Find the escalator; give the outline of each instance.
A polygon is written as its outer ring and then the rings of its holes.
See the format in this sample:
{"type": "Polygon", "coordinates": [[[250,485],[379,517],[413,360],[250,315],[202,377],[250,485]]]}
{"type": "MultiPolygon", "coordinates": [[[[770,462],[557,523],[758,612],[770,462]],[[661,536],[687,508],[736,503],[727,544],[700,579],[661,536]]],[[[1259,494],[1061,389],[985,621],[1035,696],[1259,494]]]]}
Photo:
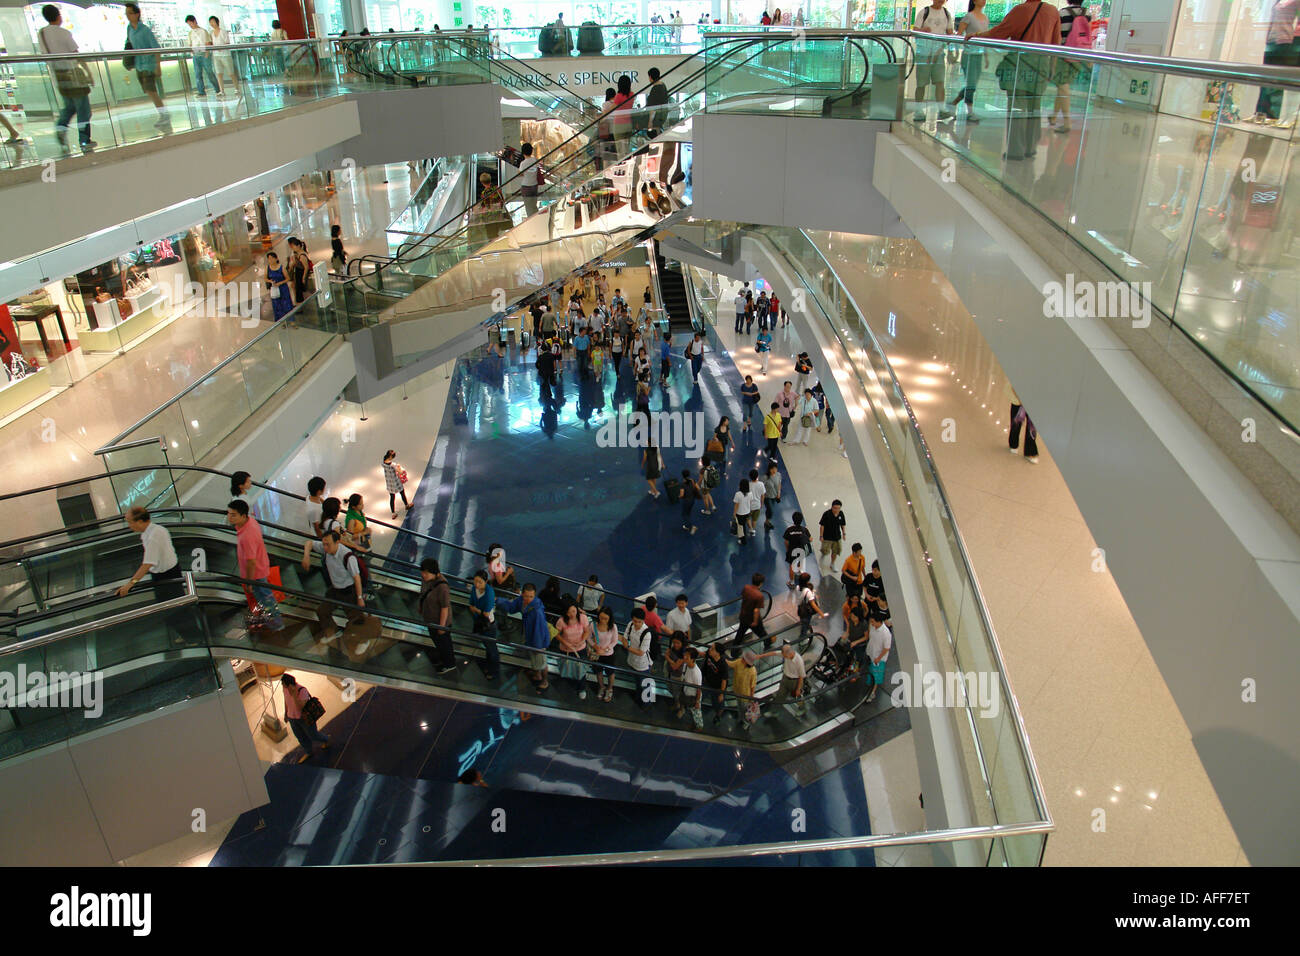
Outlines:
{"type": "Polygon", "coordinates": [[[663,256],[660,244],[657,240],[654,245],[654,251],[656,262],[656,278],[659,286],[660,296],[670,332],[693,332],[696,327],[692,318],[682,265],[679,261],[670,262],[663,256]]]}
{"type": "MultiPolygon", "coordinates": [[[[532,217],[522,199],[506,199],[503,208],[487,210],[471,204],[460,214],[461,228],[449,236],[428,235],[404,244],[393,257],[359,256],[349,262],[349,274],[338,294],[350,309],[379,320],[414,314],[429,314],[451,304],[474,300],[476,288],[484,292],[483,301],[500,300],[496,292],[506,284],[496,275],[465,275],[449,280],[455,294],[430,296],[429,306],[398,302],[475,256],[485,263],[495,254],[567,237],[564,229],[590,231],[593,210],[624,206],[657,213],[647,226],[672,211],[642,201],[637,186],[645,176],[680,202],[689,198],[660,167],[658,155],[651,156],[650,146],[682,156],[690,150],[689,141],[643,128],[653,114],[641,108],[632,112],[634,133],[625,140],[601,144],[598,120],[590,120],[564,141],[539,157],[544,179],[536,201],[538,213],[532,217]],[[503,234],[499,224],[502,218],[513,228],[503,234]],[[606,155],[606,145],[627,147],[606,155]],[[533,219],[549,214],[539,227],[533,219]]],[[[852,62],[836,67],[834,78],[825,73],[820,39],[748,37],[725,41],[681,61],[660,78],[670,88],[669,128],[682,124],[705,107],[706,80],[710,91],[709,109],[722,108],[728,97],[790,96],[792,92],[832,100],[859,95],[866,86],[872,63],[867,46],[889,62],[895,56],[889,43],[865,44],[854,38],[834,37],[835,51],[852,62]],[[843,71],[861,68],[860,78],[846,84],[843,71]],[[783,70],[766,65],[782,60],[783,70]]],[[[533,290],[610,252],[612,244],[590,252],[562,253],[564,268],[555,273],[536,252],[515,276],[526,276],[533,290]]],[[[676,172],[689,183],[689,160],[679,159],[676,172]]],[[[517,184],[513,177],[498,185],[508,197],[517,184]]],[[[649,84],[634,95],[648,94],[649,84]]]]}
{"type": "MultiPolygon", "coordinates": [[[[211,690],[214,659],[240,658],[532,712],[779,752],[803,753],[839,730],[888,709],[887,703],[858,711],[868,689],[859,681],[811,682],[804,715],[771,700],[780,681],[780,657],[760,659],[755,696],[765,715],[749,730],[731,718],[699,731],[673,714],[674,684],[656,666],[652,690],[617,656],[614,700],[605,704],[593,693],[579,696],[572,658],[547,650],[550,687],[540,691],[522,673],[530,662],[517,615],[500,613],[500,672],[496,681],[486,677],[484,640],[474,634],[467,605],[467,571],[480,565],[481,555],[425,535],[424,554],[438,554],[454,595],[450,629],[458,666],[455,673],[439,675],[432,664],[433,643],[418,612],[419,566],[392,556],[371,555],[369,572],[376,589],[357,613],[368,618],[343,627],[344,607],[337,607],[335,637],[322,642],[316,613],[325,586],[318,558],[306,573],[300,563],[307,536],[272,521],[261,521],[273,566],[279,569],[284,626],[281,630],[247,629],[244,580],[235,575],[234,535],[221,508],[188,506],[151,510],[155,520],[168,527],[177,554],[192,565],[183,582],[159,591],[144,581],[123,598],[115,590],[139,566],[140,540],[115,517],[0,544],[0,674],[72,672],[105,674],[105,715],[95,723],[124,719],[211,690]],[[638,688],[655,702],[642,707],[638,688]]],[[[24,712],[11,728],[0,724],[0,759],[76,735],[83,726],[70,708],[47,707],[24,712]]],[[[693,609],[692,642],[703,649],[715,643],[729,655],[764,650],[764,641],[750,636],[743,648],[733,644],[736,603],[693,609]]],[[[792,639],[811,658],[820,654],[823,636],[801,636],[798,622],[767,595],[764,615],[771,640],[792,639]]],[[[636,599],[606,591],[606,601],[622,634],[636,599]]],[[[283,498],[285,509],[301,509],[301,498],[262,485],[265,501],[283,498]]],[[[543,580],[545,572],[515,563],[520,581],[543,580]]],[[[578,581],[561,581],[566,591],[577,591],[578,581]]],[[[140,468],[119,472],[114,478],[131,478],[140,468]]],[[[586,673],[582,687],[592,686],[593,673],[586,673]]]]}

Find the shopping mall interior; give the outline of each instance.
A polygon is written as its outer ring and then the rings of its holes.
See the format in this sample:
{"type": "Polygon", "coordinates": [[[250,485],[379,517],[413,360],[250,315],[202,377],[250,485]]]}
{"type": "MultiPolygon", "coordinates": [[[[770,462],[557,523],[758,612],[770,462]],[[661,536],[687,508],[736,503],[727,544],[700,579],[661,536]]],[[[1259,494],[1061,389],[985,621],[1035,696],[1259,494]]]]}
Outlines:
{"type": "Polygon", "coordinates": [[[0,515],[0,858],[6,865],[243,867],[488,863],[943,867],[1259,866],[1299,864],[1300,652],[1300,184],[1289,192],[1300,98],[1300,25],[1295,4],[1194,0],[829,2],[785,9],[737,0],[490,5],[444,0],[0,5],[0,188],[7,227],[0,236],[0,515]]]}

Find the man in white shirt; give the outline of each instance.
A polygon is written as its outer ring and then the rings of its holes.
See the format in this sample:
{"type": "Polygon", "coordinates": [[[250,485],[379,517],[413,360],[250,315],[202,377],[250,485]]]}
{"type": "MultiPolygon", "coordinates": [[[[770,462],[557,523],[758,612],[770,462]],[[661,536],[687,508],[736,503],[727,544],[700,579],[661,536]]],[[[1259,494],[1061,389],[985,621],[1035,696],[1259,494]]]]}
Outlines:
{"type": "MultiPolygon", "coordinates": [[[[73,114],[77,116],[79,143],[83,151],[90,151],[97,145],[90,137],[91,109],[89,95],[93,80],[88,64],[79,60],[58,60],[50,62],[50,75],[65,103],[55,122],[56,136],[61,148],[67,153],[67,136],[68,124],[73,114]]],[[[40,52],[52,55],[79,53],[73,34],[63,27],[61,14],[55,5],[47,4],[42,9],[42,15],[48,24],[38,32],[38,45],[40,52]]]]}
{"type": "MultiPolygon", "coordinates": [[[[939,117],[943,120],[953,119],[955,115],[946,108],[945,98],[946,45],[936,41],[918,40],[916,48],[916,99],[919,105],[924,102],[926,87],[933,84],[935,91],[934,100],[940,104],[939,117]]],[[[946,0],[932,0],[931,4],[918,10],[915,26],[915,31],[945,36],[952,35],[954,31],[953,15],[945,7],[946,0]]],[[[919,107],[913,118],[917,123],[925,120],[925,114],[919,107]]]]}
{"type": "Polygon", "coordinates": [[[747,298],[743,289],[736,294],[734,301],[734,306],[736,315],[735,330],[736,333],[741,333],[743,330],[746,312],[747,298]]]}
{"type": "Polygon", "coordinates": [[[183,594],[183,588],[179,585],[182,575],[177,556],[166,528],[153,523],[147,510],[136,505],[127,511],[126,522],[131,530],[140,534],[144,553],[142,562],[129,581],[118,589],[117,595],[125,597],[136,583],[149,573],[154,587],[155,599],[160,602],[183,594]]]}
{"type": "Polygon", "coordinates": [[[869,626],[866,652],[869,663],[868,668],[872,681],[872,688],[865,702],[869,703],[875,699],[878,688],[883,683],[886,664],[892,644],[892,635],[888,626],[882,621],[873,618],[869,626]]]}
{"type": "Polygon", "coordinates": [[[323,553],[323,548],[320,538],[322,533],[320,526],[326,489],[326,482],[322,477],[314,476],[308,482],[308,496],[303,508],[303,531],[309,536],[304,542],[302,565],[305,572],[310,569],[312,552],[323,553]]]}
{"type": "Polygon", "coordinates": [[[688,647],[684,649],[685,664],[682,677],[682,693],[684,705],[689,712],[695,729],[701,729],[703,725],[702,716],[702,672],[697,662],[698,652],[694,647],[688,647]]]}
{"type": "Polygon", "coordinates": [[[638,706],[644,708],[652,702],[654,681],[649,675],[652,663],[650,652],[653,635],[646,623],[646,613],[643,607],[633,608],[631,619],[620,642],[627,652],[627,666],[638,675],[637,684],[634,690],[638,706]]]}
{"type": "Polygon", "coordinates": [[[780,654],[782,658],[782,679],[774,702],[792,702],[791,709],[799,717],[804,716],[805,705],[802,699],[806,675],[806,667],[802,656],[798,654],[793,643],[786,640],[780,650],[758,655],[758,657],[766,657],[780,654]]]}
{"type": "Polygon", "coordinates": [[[599,584],[597,575],[591,574],[587,583],[579,588],[578,598],[583,611],[590,615],[595,615],[603,603],[605,592],[603,587],[599,584]]]}
{"type": "Polygon", "coordinates": [[[351,549],[342,544],[340,534],[336,531],[330,531],[324,536],[322,543],[324,554],[323,563],[327,580],[326,597],[315,610],[320,627],[316,636],[318,641],[328,640],[337,632],[333,616],[336,606],[342,605],[349,625],[364,618],[365,612],[360,609],[365,603],[359,560],[351,549]]]}
{"type": "Polygon", "coordinates": [[[539,177],[539,161],[534,155],[534,148],[531,142],[524,142],[520,148],[524,158],[520,166],[520,194],[524,199],[527,215],[531,216],[538,211],[539,177]]]}
{"type": "Polygon", "coordinates": [[[665,626],[667,633],[671,634],[680,631],[689,637],[691,633],[692,615],[688,608],[688,597],[684,594],[678,594],[675,603],[675,607],[665,615],[665,626]]]}
{"type": "Polygon", "coordinates": [[[204,28],[200,27],[195,15],[188,15],[185,20],[189,30],[189,44],[193,53],[194,70],[196,78],[197,94],[201,96],[208,95],[205,85],[205,75],[210,79],[213,91],[220,94],[221,90],[214,70],[210,48],[213,44],[211,34],[204,28]]]}

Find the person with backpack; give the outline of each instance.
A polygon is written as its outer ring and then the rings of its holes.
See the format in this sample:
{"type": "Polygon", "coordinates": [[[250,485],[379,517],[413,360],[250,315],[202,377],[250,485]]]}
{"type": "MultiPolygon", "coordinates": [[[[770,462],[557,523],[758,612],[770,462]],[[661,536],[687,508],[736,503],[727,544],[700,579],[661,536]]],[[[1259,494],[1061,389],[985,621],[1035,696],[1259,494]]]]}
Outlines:
{"type": "Polygon", "coordinates": [[[814,618],[824,618],[828,616],[820,607],[817,601],[815,591],[812,586],[810,573],[805,572],[798,577],[795,599],[797,616],[800,622],[800,640],[813,635],[812,622],[814,618]]]}
{"type": "MultiPolygon", "coordinates": [[[[1059,65],[1056,78],[1056,93],[1052,112],[1047,121],[1055,133],[1064,134],[1071,131],[1071,113],[1070,90],[1073,80],[1087,66],[1077,65],[1063,58],[1059,65]],[[1056,125],[1055,121],[1058,114],[1062,117],[1060,125],[1056,125]]],[[[1091,22],[1083,6],[1077,3],[1070,3],[1059,10],[1063,45],[1075,49],[1091,49],[1091,22]]]]}
{"type": "Polygon", "coordinates": [[[634,672],[637,680],[633,690],[638,706],[643,709],[650,705],[653,694],[648,692],[647,681],[653,688],[651,646],[652,634],[645,621],[646,613],[644,608],[638,607],[633,609],[631,618],[620,642],[626,650],[628,667],[634,672]]]}
{"type": "Polygon", "coordinates": [[[713,514],[716,508],[711,491],[721,483],[721,473],[715,465],[711,464],[707,457],[701,458],[699,478],[696,486],[701,490],[701,501],[703,506],[700,513],[705,516],[713,514]]]}
{"type": "MultiPolygon", "coordinates": [[[[934,86],[934,102],[940,104],[939,116],[941,120],[953,119],[955,115],[946,108],[945,93],[945,82],[947,47],[943,42],[917,39],[916,44],[916,87],[915,96],[919,106],[913,118],[915,122],[923,122],[925,118],[924,110],[920,107],[924,103],[927,87],[934,86]]],[[[953,35],[954,27],[952,13],[945,8],[946,0],[932,0],[931,4],[921,9],[917,15],[914,29],[918,32],[943,36],[953,35]]]]}
{"type": "Polygon", "coordinates": [[[349,626],[365,617],[365,603],[359,559],[355,553],[342,542],[340,532],[332,530],[322,536],[323,562],[327,584],[325,598],[317,605],[316,614],[319,625],[315,640],[322,642],[329,640],[337,633],[333,615],[336,608],[342,606],[349,626]]]}
{"type": "Polygon", "coordinates": [[[811,549],[811,533],[809,528],[805,526],[803,512],[796,511],[792,516],[792,524],[783,534],[786,552],[784,556],[789,568],[788,587],[793,590],[796,586],[796,575],[802,575],[807,557],[811,549]]]}

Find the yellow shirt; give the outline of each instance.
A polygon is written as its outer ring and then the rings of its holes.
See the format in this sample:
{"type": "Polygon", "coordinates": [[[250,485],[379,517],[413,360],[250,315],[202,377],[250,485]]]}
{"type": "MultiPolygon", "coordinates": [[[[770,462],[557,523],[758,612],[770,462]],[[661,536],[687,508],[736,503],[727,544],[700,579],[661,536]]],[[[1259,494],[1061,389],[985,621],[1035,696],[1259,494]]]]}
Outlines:
{"type": "Polygon", "coordinates": [[[743,697],[753,697],[756,687],[757,670],[754,666],[745,664],[743,660],[738,659],[727,662],[733,671],[733,679],[731,690],[737,695],[743,697]]]}
{"type": "Polygon", "coordinates": [[[765,438],[775,438],[780,436],[780,419],[777,414],[769,411],[764,417],[764,432],[765,438]]]}

